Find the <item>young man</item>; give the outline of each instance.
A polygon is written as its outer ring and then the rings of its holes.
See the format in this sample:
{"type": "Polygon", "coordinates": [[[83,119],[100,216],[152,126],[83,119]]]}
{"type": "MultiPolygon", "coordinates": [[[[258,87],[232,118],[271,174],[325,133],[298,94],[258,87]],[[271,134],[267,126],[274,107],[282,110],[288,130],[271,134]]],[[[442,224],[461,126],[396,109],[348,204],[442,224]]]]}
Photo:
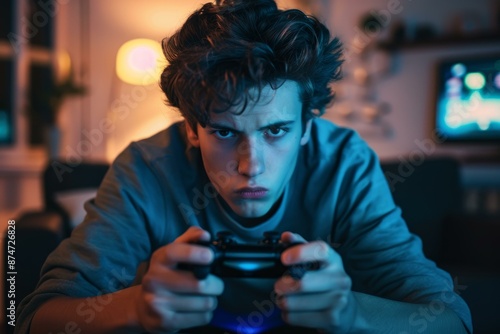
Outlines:
{"type": "Polygon", "coordinates": [[[460,333],[472,330],[468,306],[455,293],[449,276],[424,257],[420,240],[409,232],[392,198],[375,154],[354,132],[318,119],[333,96],[328,84],[338,79],[341,61],[340,42],[331,38],[325,26],[297,10],[279,11],[273,1],[229,1],[205,5],[191,16],[177,33],[163,44],[169,64],[162,75],[161,84],[169,102],[180,110],[185,120],[148,139],[131,144],[113,163],[94,200],[86,202],[87,217],[47,260],[38,289],[23,302],[18,333],[114,333],[175,332],[209,324],[241,333],[257,333],[287,325],[304,327],[324,333],[384,333],[393,332],[460,333]],[[215,256],[209,248],[192,244],[199,240],[208,240],[220,231],[231,231],[239,243],[255,243],[269,230],[280,231],[282,243],[303,242],[282,253],[281,261],[286,265],[318,260],[323,266],[296,279],[286,275],[275,279],[251,278],[223,278],[212,275],[199,280],[189,271],[179,269],[178,263],[210,264],[215,256]],[[148,264],[144,275],[139,274],[142,262],[148,264]]]}

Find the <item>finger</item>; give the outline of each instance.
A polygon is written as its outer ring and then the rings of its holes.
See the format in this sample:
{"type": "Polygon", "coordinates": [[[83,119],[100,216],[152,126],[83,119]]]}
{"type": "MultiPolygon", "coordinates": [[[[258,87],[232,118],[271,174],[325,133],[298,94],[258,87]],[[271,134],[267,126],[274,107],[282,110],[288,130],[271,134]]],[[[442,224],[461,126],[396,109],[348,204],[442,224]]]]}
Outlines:
{"type": "Polygon", "coordinates": [[[205,325],[209,323],[213,316],[213,312],[198,312],[194,313],[175,313],[168,319],[170,323],[177,324],[177,328],[181,329],[182,328],[187,328],[201,326],[205,325]]]}
{"type": "Polygon", "coordinates": [[[158,249],[152,256],[152,260],[153,264],[157,263],[165,265],[169,267],[175,267],[179,263],[209,264],[213,261],[214,254],[212,250],[208,247],[184,243],[176,243],[174,242],[158,249]]]}
{"type": "Polygon", "coordinates": [[[352,281],[350,277],[346,274],[344,270],[338,270],[330,268],[327,268],[323,271],[311,271],[306,274],[307,276],[301,282],[301,291],[309,293],[310,292],[330,290],[339,291],[347,291],[351,290],[352,285],[352,281]]]}
{"type": "Polygon", "coordinates": [[[342,271],[323,269],[324,270],[312,271],[307,272],[301,280],[296,280],[289,276],[282,277],[275,282],[274,289],[278,296],[301,293],[313,293],[333,291],[347,291],[351,289],[352,282],[349,276],[342,271]]]}
{"type": "Polygon", "coordinates": [[[176,243],[190,243],[195,242],[199,240],[203,240],[206,241],[210,240],[210,236],[209,232],[206,231],[199,227],[195,226],[192,226],[187,230],[174,241],[176,243]]]}
{"type": "Polygon", "coordinates": [[[347,292],[330,291],[325,293],[295,294],[293,295],[287,295],[277,298],[277,304],[280,309],[289,312],[299,312],[320,311],[339,307],[341,308],[345,306],[347,292]]]}
{"type": "Polygon", "coordinates": [[[338,256],[328,244],[322,241],[316,241],[290,247],[282,253],[281,258],[282,264],[289,265],[307,262],[312,262],[314,261],[326,263],[332,262],[335,260],[340,260],[340,256],[338,256]]]}
{"type": "Polygon", "coordinates": [[[160,295],[168,295],[172,293],[183,294],[199,294],[216,296],[222,294],[224,287],[223,281],[219,278],[213,275],[208,275],[204,280],[199,280],[195,278],[192,272],[179,270],[172,270],[165,268],[165,269],[156,271],[153,275],[146,275],[142,283],[144,290],[150,292],[160,295]]]}
{"type": "Polygon", "coordinates": [[[281,241],[287,243],[303,243],[307,242],[303,237],[298,234],[287,231],[285,232],[283,232],[281,236],[281,241]]]}
{"type": "Polygon", "coordinates": [[[213,316],[213,312],[182,312],[164,311],[160,316],[160,322],[153,331],[155,333],[165,333],[165,331],[169,332],[173,330],[180,330],[186,328],[201,326],[205,325],[209,323],[213,316]]]}

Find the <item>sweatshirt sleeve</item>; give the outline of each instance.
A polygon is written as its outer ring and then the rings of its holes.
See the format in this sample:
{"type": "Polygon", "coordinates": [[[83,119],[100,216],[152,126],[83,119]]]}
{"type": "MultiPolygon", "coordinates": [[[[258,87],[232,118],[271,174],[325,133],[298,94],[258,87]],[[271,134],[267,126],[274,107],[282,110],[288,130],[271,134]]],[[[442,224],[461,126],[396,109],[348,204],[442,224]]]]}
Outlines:
{"type": "MultiPolygon", "coordinates": [[[[70,238],[65,239],[47,259],[41,271],[41,278],[35,291],[29,295],[20,303],[15,333],[28,333],[31,320],[38,307],[49,299],[59,296],[69,296],[79,298],[102,295],[126,288],[133,284],[139,264],[147,260],[155,247],[152,232],[152,224],[157,223],[164,216],[164,200],[157,178],[146,160],[142,157],[140,149],[133,143],[119,155],[110,168],[103,180],[95,198],[85,202],[86,216],[83,222],[75,228],[70,238]]],[[[92,317],[92,309],[83,302],[75,311],[77,316],[87,320],[92,317]]]]}
{"type": "MultiPolygon", "coordinates": [[[[466,303],[454,290],[454,284],[449,274],[437,267],[435,263],[424,256],[420,238],[409,231],[399,209],[395,204],[376,155],[360,137],[355,134],[342,153],[343,164],[339,172],[343,175],[339,198],[339,208],[332,235],[334,245],[343,259],[346,271],[353,279],[353,290],[385,298],[412,303],[427,304],[435,316],[443,312],[445,306],[455,312],[459,316],[469,332],[473,332],[470,312],[466,303]]],[[[422,327],[423,316],[416,314],[409,318],[410,325],[418,329],[422,327]]]]}

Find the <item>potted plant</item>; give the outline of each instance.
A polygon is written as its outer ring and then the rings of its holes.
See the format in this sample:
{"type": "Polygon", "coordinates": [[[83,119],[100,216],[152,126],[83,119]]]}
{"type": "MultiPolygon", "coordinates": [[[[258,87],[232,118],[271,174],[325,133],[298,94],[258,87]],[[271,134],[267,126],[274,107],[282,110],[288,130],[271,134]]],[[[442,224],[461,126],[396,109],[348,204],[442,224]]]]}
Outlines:
{"type": "Polygon", "coordinates": [[[46,134],[46,144],[48,149],[49,157],[54,158],[58,157],[61,138],[61,131],[58,125],[58,120],[63,104],[67,98],[71,97],[84,95],[87,91],[86,87],[75,82],[73,72],[71,69],[67,76],[62,80],[51,87],[46,97],[48,104],[48,112],[45,118],[46,134]]]}

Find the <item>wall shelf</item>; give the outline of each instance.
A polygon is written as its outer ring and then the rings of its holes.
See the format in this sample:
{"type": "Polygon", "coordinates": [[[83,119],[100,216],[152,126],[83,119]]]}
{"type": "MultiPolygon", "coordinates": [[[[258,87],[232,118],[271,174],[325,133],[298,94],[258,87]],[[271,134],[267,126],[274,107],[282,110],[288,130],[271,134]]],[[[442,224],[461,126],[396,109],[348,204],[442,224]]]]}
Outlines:
{"type": "Polygon", "coordinates": [[[467,46],[477,44],[488,44],[498,46],[500,46],[500,31],[496,31],[494,32],[486,32],[461,36],[455,35],[437,37],[435,38],[417,41],[390,42],[381,42],[377,43],[377,48],[387,51],[392,52],[409,49],[419,49],[443,47],[458,46],[467,46]]]}

